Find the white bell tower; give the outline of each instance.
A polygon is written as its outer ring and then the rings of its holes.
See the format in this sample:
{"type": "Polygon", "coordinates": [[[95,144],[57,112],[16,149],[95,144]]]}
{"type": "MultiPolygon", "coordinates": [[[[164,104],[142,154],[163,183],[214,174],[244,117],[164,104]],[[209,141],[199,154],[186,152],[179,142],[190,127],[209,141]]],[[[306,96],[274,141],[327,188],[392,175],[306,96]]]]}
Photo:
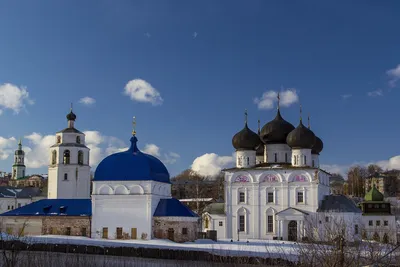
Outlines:
{"type": "Polygon", "coordinates": [[[90,199],[90,188],[91,182],[90,177],[89,154],[89,149],[85,144],[85,134],[81,132],[74,127],[76,116],[72,111],[72,104],[71,106],[71,110],[67,117],[68,123],[68,127],[61,131],[56,133],[55,144],[50,149],[50,163],[48,169],[48,199],[90,199]]]}
{"type": "Polygon", "coordinates": [[[22,149],[22,143],[20,138],[18,145],[18,149],[15,152],[14,159],[14,163],[12,167],[12,179],[17,179],[25,177],[25,171],[26,167],[24,164],[24,158],[25,154],[23,150],[22,149]]]}

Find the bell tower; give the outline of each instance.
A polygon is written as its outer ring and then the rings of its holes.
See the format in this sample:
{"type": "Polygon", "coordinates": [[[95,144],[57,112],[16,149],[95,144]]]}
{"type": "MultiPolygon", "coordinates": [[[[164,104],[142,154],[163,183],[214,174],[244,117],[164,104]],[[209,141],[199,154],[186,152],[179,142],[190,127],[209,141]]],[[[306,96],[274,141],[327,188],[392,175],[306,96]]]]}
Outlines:
{"type": "Polygon", "coordinates": [[[69,114],[67,114],[68,127],[63,130],[56,133],[55,140],[55,144],[50,147],[50,163],[48,169],[48,199],[90,199],[90,182],[89,149],[85,144],[85,134],[76,129],[75,126],[76,115],[72,111],[72,106],[69,114]]]}
{"type": "Polygon", "coordinates": [[[14,163],[12,167],[12,179],[16,179],[23,178],[25,175],[25,170],[26,168],[24,164],[24,158],[25,154],[23,150],[22,149],[22,142],[20,138],[18,145],[18,149],[15,151],[14,156],[14,163]]]}

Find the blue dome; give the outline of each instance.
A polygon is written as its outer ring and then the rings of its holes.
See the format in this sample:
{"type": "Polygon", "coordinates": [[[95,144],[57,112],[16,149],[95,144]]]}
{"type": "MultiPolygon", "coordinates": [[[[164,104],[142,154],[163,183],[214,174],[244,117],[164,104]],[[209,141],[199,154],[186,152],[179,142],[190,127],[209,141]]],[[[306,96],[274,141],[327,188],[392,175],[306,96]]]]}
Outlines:
{"type": "Polygon", "coordinates": [[[140,181],[149,180],[166,183],[170,183],[168,171],[163,163],[158,159],[148,154],[141,152],[137,147],[137,143],[138,139],[134,136],[130,139],[131,145],[127,151],[113,154],[103,159],[96,169],[94,177],[94,181],[140,181]]]}

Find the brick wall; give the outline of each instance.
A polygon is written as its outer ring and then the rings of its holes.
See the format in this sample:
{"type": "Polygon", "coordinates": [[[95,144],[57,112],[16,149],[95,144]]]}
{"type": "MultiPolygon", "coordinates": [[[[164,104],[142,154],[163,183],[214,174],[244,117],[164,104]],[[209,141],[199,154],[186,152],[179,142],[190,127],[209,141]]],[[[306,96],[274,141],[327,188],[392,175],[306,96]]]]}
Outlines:
{"type": "Polygon", "coordinates": [[[165,239],[170,239],[176,242],[184,242],[193,241],[197,239],[197,234],[199,230],[198,225],[198,219],[186,219],[180,220],[179,217],[153,217],[153,234],[154,238],[165,239]]]}
{"type": "Polygon", "coordinates": [[[90,217],[86,216],[50,216],[46,217],[43,217],[42,230],[42,234],[67,235],[69,230],[71,236],[80,236],[84,235],[90,238],[90,217]]]}

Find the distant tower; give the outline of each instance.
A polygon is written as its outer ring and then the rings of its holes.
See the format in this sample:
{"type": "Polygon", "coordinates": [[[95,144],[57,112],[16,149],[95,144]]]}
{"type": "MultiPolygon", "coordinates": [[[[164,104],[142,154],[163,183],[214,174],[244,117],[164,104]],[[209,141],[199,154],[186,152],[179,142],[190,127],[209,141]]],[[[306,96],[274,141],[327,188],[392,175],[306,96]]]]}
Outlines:
{"type": "Polygon", "coordinates": [[[90,182],[89,149],[85,144],[85,134],[81,132],[74,127],[76,116],[72,111],[72,104],[70,112],[66,117],[68,121],[68,127],[61,131],[56,133],[55,144],[50,149],[50,164],[48,170],[48,199],[86,199],[90,198],[90,182]]]}
{"type": "Polygon", "coordinates": [[[18,145],[18,149],[15,151],[14,162],[12,169],[12,179],[17,179],[21,178],[25,176],[25,171],[24,158],[25,154],[23,150],[22,149],[22,143],[20,138],[18,145]]]}

